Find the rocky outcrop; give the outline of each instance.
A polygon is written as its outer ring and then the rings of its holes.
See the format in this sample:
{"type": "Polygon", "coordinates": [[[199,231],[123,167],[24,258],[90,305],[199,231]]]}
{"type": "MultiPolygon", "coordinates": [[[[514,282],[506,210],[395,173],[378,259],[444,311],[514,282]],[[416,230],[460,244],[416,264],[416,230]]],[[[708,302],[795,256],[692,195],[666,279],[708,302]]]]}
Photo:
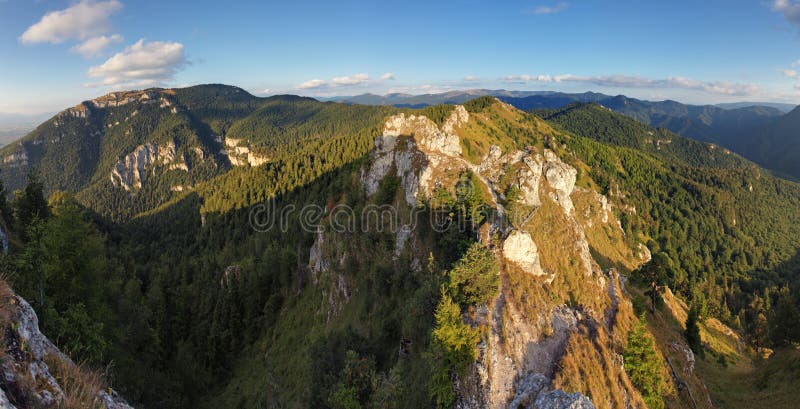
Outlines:
{"type": "Polygon", "coordinates": [[[384,125],[383,135],[397,137],[405,135],[412,135],[420,148],[428,152],[441,154],[447,156],[456,156],[461,154],[461,147],[459,138],[455,133],[455,129],[468,121],[469,115],[463,106],[458,105],[440,129],[435,123],[425,116],[399,114],[389,118],[384,125]]]}
{"type": "Polygon", "coordinates": [[[679,353],[683,354],[684,359],[685,363],[683,370],[686,375],[690,375],[694,372],[695,362],[695,356],[693,352],[689,346],[683,343],[677,342],[673,342],[669,344],[673,350],[679,353]]]}
{"type": "Polygon", "coordinates": [[[221,153],[227,156],[232,165],[237,166],[243,166],[248,165],[254,167],[256,167],[269,162],[269,157],[253,152],[250,147],[246,145],[244,139],[225,138],[226,149],[222,150],[221,153]]]}
{"type": "MultiPolygon", "coordinates": [[[[536,245],[529,234],[518,230],[513,230],[503,243],[503,256],[509,261],[516,264],[526,272],[536,276],[542,276],[546,275],[540,264],[539,257],[536,245]]],[[[549,280],[552,280],[552,275],[549,280]]]]}
{"type": "Polygon", "coordinates": [[[117,162],[112,169],[110,176],[110,180],[114,186],[121,187],[128,191],[136,189],[140,189],[147,176],[149,170],[155,171],[156,166],[162,165],[168,170],[172,170],[189,171],[189,167],[184,156],[176,154],[177,148],[174,141],[170,141],[164,144],[161,144],[153,142],[138,146],[134,151],[128,154],[117,162]]]}
{"type": "Polygon", "coordinates": [[[564,163],[550,150],[545,150],[545,155],[544,174],[548,183],[555,191],[556,199],[568,214],[573,210],[573,204],[570,197],[575,184],[577,173],[576,169],[564,163]]]}
{"type": "Polygon", "coordinates": [[[579,393],[575,393],[569,394],[561,390],[551,390],[550,385],[551,380],[542,374],[536,373],[531,373],[521,379],[517,386],[518,393],[507,407],[510,409],[526,408],[537,409],[596,409],[589,398],[579,393]]]}
{"type": "MultiPolygon", "coordinates": [[[[63,390],[53,373],[50,365],[55,364],[59,367],[73,368],[75,373],[79,373],[73,361],[59,350],[39,329],[38,318],[32,307],[22,298],[12,292],[4,283],[0,283],[0,290],[3,294],[0,307],[2,314],[11,322],[6,322],[4,349],[6,357],[2,363],[2,372],[0,400],[0,408],[28,407],[59,408],[68,391],[63,390]]],[[[93,404],[100,403],[108,409],[133,409],[118,394],[102,389],[97,391],[93,404]]]]}
{"type": "Polygon", "coordinates": [[[552,196],[564,209],[567,214],[572,213],[573,205],[570,197],[576,181],[577,170],[564,162],[551,150],[545,149],[542,156],[533,148],[513,151],[503,154],[499,146],[493,145],[477,169],[480,174],[484,176],[494,185],[498,185],[503,177],[510,171],[512,176],[512,185],[519,190],[519,202],[526,206],[537,207],[541,205],[540,191],[542,179],[547,183],[546,188],[551,192],[552,196]]]}
{"type": "Polygon", "coordinates": [[[637,249],[637,256],[640,260],[642,264],[649,262],[652,258],[652,256],[651,252],[647,246],[642,243],[639,243],[637,249]]]}
{"type": "Polygon", "coordinates": [[[575,393],[569,394],[561,390],[555,390],[546,393],[540,394],[531,408],[542,409],[595,409],[595,408],[590,399],[577,392],[575,393]]]}
{"type": "Polygon", "coordinates": [[[19,151],[12,153],[4,157],[3,160],[4,164],[14,167],[27,166],[28,164],[28,156],[26,151],[24,147],[20,147],[19,151]]]}
{"type": "MultiPolygon", "coordinates": [[[[167,108],[173,106],[167,97],[171,91],[167,90],[145,90],[143,91],[125,91],[113,92],[89,101],[85,101],[73,107],[60,112],[54,122],[54,126],[58,127],[61,123],[60,118],[69,117],[87,119],[93,116],[93,110],[112,108],[124,106],[133,103],[145,104],[160,103],[160,108],[167,108]]],[[[177,107],[172,107],[172,113],[177,113],[177,107]]]]}
{"type": "Polygon", "coordinates": [[[152,103],[156,102],[160,99],[166,99],[161,94],[161,92],[153,90],[148,90],[144,91],[127,91],[113,92],[87,102],[97,108],[120,107],[134,102],[147,103],[152,103]]]}
{"type": "Polygon", "coordinates": [[[310,250],[309,259],[309,267],[312,273],[312,277],[315,284],[318,278],[319,273],[322,273],[327,271],[329,267],[329,263],[325,258],[323,253],[324,235],[322,231],[319,231],[315,240],[310,250]]]}
{"type": "Polygon", "coordinates": [[[375,148],[372,153],[373,160],[369,169],[364,171],[362,178],[367,194],[371,196],[377,191],[381,181],[393,171],[394,175],[400,178],[407,204],[415,206],[422,197],[431,197],[432,190],[441,182],[440,177],[447,175],[451,176],[469,168],[469,164],[461,157],[461,147],[460,140],[455,130],[469,120],[469,113],[461,106],[457,106],[441,128],[425,116],[398,114],[387,119],[381,136],[375,139],[375,148]]]}

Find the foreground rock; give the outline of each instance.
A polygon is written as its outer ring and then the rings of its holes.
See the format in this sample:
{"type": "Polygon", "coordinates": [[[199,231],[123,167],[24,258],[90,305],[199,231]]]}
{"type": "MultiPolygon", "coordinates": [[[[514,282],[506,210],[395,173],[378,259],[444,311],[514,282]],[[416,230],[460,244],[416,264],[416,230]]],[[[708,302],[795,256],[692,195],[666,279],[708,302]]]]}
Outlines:
{"type": "Polygon", "coordinates": [[[0,408],[60,408],[66,406],[66,401],[88,408],[125,409],[133,409],[112,390],[106,388],[99,375],[78,367],[71,359],[60,351],[39,329],[38,318],[32,307],[21,297],[15,294],[4,282],[0,282],[0,321],[5,335],[3,342],[4,356],[2,360],[2,379],[0,379],[0,408]],[[65,390],[56,378],[69,378],[70,390],[65,390]]]}

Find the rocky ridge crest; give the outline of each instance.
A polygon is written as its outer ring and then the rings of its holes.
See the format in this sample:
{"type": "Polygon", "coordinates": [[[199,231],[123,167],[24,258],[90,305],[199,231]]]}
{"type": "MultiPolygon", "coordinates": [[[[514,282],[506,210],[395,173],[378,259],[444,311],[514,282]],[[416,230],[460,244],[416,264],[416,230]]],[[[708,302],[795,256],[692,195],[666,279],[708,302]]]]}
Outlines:
{"type": "MultiPolygon", "coordinates": [[[[362,171],[362,181],[368,196],[374,195],[387,174],[399,178],[408,205],[413,207],[425,202],[437,187],[447,186],[461,172],[472,171],[490,194],[494,203],[490,203],[502,220],[491,225],[488,234],[481,234],[479,239],[495,251],[503,270],[519,269],[530,275],[530,280],[541,280],[542,285],[551,285],[558,275],[569,273],[543,267],[541,248],[527,230],[541,228],[529,220],[547,200],[561,209],[566,237],[553,236],[547,239],[560,243],[561,251],[568,252],[581,276],[579,280],[600,289],[597,302],[616,314],[610,294],[617,294],[607,288],[614,285],[594,259],[571,197],[575,188],[577,169],[561,160],[554,151],[531,146],[506,152],[493,144],[479,164],[464,159],[458,130],[472,119],[463,106],[457,106],[441,127],[424,116],[398,114],[387,119],[382,135],[376,138],[371,164],[362,171]],[[511,183],[519,192],[516,202],[531,210],[526,220],[505,220],[507,202],[502,183],[511,183]]],[[[479,357],[469,378],[459,381],[459,407],[508,407],[512,401],[524,407],[569,408],[589,408],[595,405],[581,393],[568,394],[551,386],[571,336],[579,336],[579,327],[599,327],[605,320],[604,311],[564,305],[544,305],[537,307],[539,316],[532,321],[522,310],[530,307],[516,304],[512,291],[503,281],[500,293],[484,316],[491,329],[487,341],[479,346],[479,357]],[[530,384],[533,376],[539,381],[530,384]]],[[[597,193],[593,198],[603,213],[601,221],[619,229],[607,198],[597,193]]],[[[398,236],[398,246],[402,247],[413,238],[398,236]]],[[[630,396],[631,407],[637,407],[637,399],[630,396]]]]}

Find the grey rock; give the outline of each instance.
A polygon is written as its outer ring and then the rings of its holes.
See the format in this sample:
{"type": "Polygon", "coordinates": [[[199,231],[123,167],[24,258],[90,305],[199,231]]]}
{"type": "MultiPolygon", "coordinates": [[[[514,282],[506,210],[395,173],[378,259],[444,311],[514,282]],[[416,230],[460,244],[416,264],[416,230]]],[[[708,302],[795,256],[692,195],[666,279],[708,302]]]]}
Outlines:
{"type": "Polygon", "coordinates": [[[589,398],[579,393],[575,393],[569,394],[561,390],[555,390],[548,392],[539,394],[534,403],[533,408],[538,409],[595,409],[595,407],[589,398]]]}

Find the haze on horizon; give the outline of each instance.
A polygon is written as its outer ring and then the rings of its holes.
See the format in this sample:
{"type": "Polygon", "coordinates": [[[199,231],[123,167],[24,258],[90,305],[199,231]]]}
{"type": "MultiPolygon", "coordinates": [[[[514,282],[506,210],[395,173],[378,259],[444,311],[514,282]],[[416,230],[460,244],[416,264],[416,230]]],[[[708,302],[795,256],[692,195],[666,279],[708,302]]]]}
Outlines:
{"type": "Polygon", "coordinates": [[[233,6],[204,1],[190,3],[116,0],[42,1],[0,0],[0,115],[53,112],[111,91],[159,86],[178,87],[203,83],[223,83],[239,86],[258,96],[286,93],[322,97],[349,95],[399,93],[421,94],[470,89],[542,90],[570,92],[593,91],[650,100],[670,99],[697,104],[746,101],[800,103],[800,51],[800,3],[792,0],[681,2],[650,4],[632,1],[606,3],[574,1],[511,1],[501,6],[475,1],[430,3],[411,1],[388,12],[379,5],[361,1],[339,4],[324,3],[248,2],[233,6]],[[460,21],[458,25],[440,23],[444,21],[460,21]]]}

